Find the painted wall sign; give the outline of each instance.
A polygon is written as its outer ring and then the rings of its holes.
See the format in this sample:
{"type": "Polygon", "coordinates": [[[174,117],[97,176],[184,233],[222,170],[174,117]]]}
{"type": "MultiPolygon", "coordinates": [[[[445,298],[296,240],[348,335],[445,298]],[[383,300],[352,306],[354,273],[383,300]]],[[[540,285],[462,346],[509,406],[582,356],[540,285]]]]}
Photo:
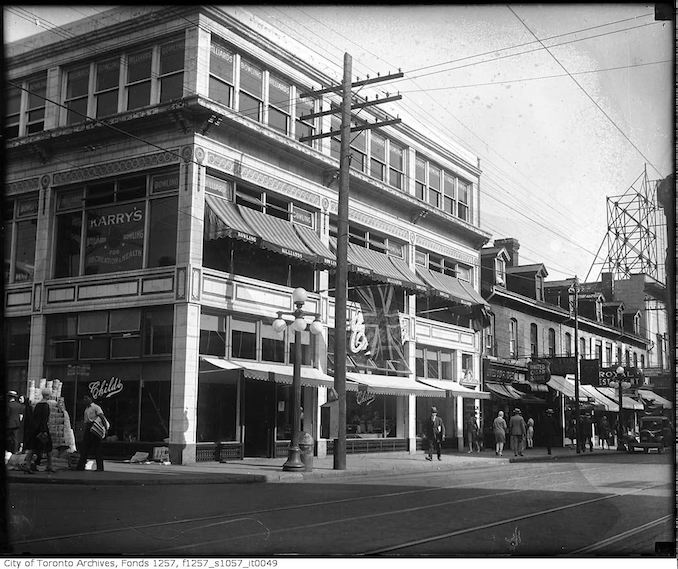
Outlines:
{"type": "Polygon", "coordinates": [[[528,363],[528,380],[535,383],[547,383],[551,375],[550,369],[550,365],[548,361],[532,361],[528,363]]]}

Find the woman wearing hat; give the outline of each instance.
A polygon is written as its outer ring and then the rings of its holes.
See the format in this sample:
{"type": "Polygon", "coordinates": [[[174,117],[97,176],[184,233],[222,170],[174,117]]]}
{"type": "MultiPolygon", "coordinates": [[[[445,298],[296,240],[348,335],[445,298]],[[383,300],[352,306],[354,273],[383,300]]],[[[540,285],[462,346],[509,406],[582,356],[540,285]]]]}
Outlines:
{"type": "Polygon", "coordinates": [[[506,436],[507,425],[504,417],[504,413],[500,410],[497,417],[493,420],[493,432],[495,439],[495,454],[502,457],[506,436]]]}
{"type": "Polygon", "coordinates": [[[523,441],[526,435],[527,427],[520,410],[521,409],[515,408],[509,423],[509,428],[511,447],[514,451],[514,456],[523,456],[523,441]]]}
{"type": "Polygon", "coordinates": [[[441,461],[441,444],[445,437],[445,427],[443,421],[437,414],[437,407],[431,407],[431,414],[424,424],[424,431],[428,441],[428,453],[425,459],[431,461],[434,448],[436,452],[438,460],[441,461]]]}

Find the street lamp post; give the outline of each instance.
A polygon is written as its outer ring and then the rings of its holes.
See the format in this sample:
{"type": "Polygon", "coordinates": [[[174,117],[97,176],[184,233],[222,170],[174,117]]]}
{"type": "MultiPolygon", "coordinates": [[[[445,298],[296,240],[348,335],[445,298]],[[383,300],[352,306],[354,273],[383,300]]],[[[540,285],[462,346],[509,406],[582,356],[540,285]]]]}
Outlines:
{"type": "Polygon", "coordinates": [[[568,291],[570,297],[571,311],[573,313],[575,334],[574,340],[575,370],[575,423],[576,451],[579,455],[581,451],[581,439],[580,411],[579,396],[580,372],[579,349],[579,339],[578,334],[579,330],[578,313],[578,305],[579,279],[575,276],[572,284],[568,291]]]}
{"type": "Polygon", "coordinates": [[[623,366],[618,366],[615,371],[618,378],[609,382],[610,387],[614,389],[618,389],[618,404],[619,408],[617,426],[617,451],[624,451],[624,446],[622,437],[623,435],[622,405],[623,401],[623,389],[628,389],[631,385],[631,383],[623,380],[625,376],[625,370],[623,366]]]}
{"type": "Polygon", "coordinates": [[[300,287],[293,291],[292,296],[295,307],[294,312],[290,313],[279,311],[277,319],[273,321],[272,326],[273,330],[278,333],[283,333],[288,324],[281,316],[290,315],[294,317],[294,321],[289,326],[295,332],[293,374],[293,402],[292,431],[287,461],[283,465],[283,471],[299,471],[304,470],[305,466],[301,460],[299,443],[301,398],[301,369],[302,351],[301,334],[307,327],[305,316],[314,316],[314,320],[310,326],[310,332],[314,335],[322,334],[322,325],[318,314],[303,312],[303,306],[307,299],[307,291],[300,287]]]}

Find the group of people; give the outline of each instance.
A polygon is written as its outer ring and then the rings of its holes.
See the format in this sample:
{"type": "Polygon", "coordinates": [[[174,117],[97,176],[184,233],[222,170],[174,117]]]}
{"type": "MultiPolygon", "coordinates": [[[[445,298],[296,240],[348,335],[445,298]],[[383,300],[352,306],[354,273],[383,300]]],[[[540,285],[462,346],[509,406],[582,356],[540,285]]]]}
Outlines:
{"type": "MultiPolygon", "coordinates": [[[[494,419],[492,427],[495,440],[495,454],[502,457],[507,435],[510,437],[510,447],[514,452],[514,456],[523,456],[524,448],[534,448],[534,435],[535,421],[530,417],[526,422],[522,416],[521,409],[515,408],[508,424],[504,418],[504,411],[499,411],[497,417],[494,419]]],[[[554,417],[554,410],[549,408],[545,412],[545,416],[541,426],[542,426],[548,454],[552,454],[552,442],[557,430],[557,426],[554,417]]]]}
{"type": "MultiPolygon", "coordinates": [[[[6,451],[15,454],[25,451],[25,457],[21,467],[25,473],[32,474],[37,471],[41,458],[46,455],[46,472],[55,472],[52,461],[53,442],[49,427],[50,408],[49,401],[53,391],[46,388],[41,391],[42,399],[33,408],[27,400],[22,403],[16,391],[12,390],[7,393],[6,451]]],[[[100,444],[103,438],[94,433],[93,428],[97,423],[103,426],[105,432],[110,426],[101,407],[94,402],[87,394],[83,399],[85,404],[83,431],[83,437],[79,447],[80,458],[76,469],[84,470],[88,455],[94,454],[98,471],[104,471],[104,464],[100,444]]]]}

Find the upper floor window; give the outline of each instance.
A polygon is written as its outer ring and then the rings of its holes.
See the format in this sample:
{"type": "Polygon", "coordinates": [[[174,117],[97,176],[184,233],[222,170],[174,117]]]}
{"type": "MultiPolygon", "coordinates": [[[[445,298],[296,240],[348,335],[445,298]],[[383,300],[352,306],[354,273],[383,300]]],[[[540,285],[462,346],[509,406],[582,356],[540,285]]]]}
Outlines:
{"type": "Polygon", "coordinates": [[[365,130],[355,133],[351,133],[350,150],[350,167],[361,172],[366,171],[367,153],[366,144],[367,136],[367,132],[365,130]]]}
{"type": "Polygon", "coordinates": [[[613,362],[612,361],[612,345],[610,344],[606,344],[605,349],[605,365],[612,366],[613,362]]]}
{"type": "Polygon", "coordinates": [[[138,269],[144,267],[168,266],[175,264],[179,176],[178,169],[174,168],[155,173],[126,176],[64,189],[57,192],[53,273],[55,278],[138,269]]]}
{"type": "Polygon", "coordinates": [[[579,355],[580,358],[585,358],[587,353],[586,346],[586,339],[584,338],[580,338],[580,342],[579,355]]]}
{"type": "Polygon", "coordinates": [[[627,350],[625,352],[625,363],[626,367],[629,367],[631,362],[630,352],[631,351],[627,350]]]}
{"type": "Polygon", "coordinates": [[[518,357],[518,324],[516,319],[513,318],[509,320],[509,357],[514,358],[514,359],[518,357]]]}
{"type": "Polygon", "coordinates": [[[181,38],[153,46],[75,66],[66,70],[64,85],[65,124],[69,125],[84,121],[88,117],[100,118],[128,110],[134,110],[154,104],[175,100],[183,97],[184,59],[184,40],[181,38]]]}
{"type": "Polygon", "coordinates": [[[429,164],[429,174],[428,197],[428,201],[431,206],[437,208],[441,208],[441,170],[436,166],[429,164]]]}
{"type": "Polygon", "coordinates": [[[457,197],[458,201],[458,205],[457,216],[464,221],[470,221],[471,188],[471,184],[461,179],[457,179],[458,193],[457,197]]]}
{"type": "Polygon", "coordinates": [[[269,77],[268,102],[268,125],[284,134],[289,134],[291,126],[290,118],[291,100],[291,86],[283,80],[271,74],[269,77]]]}
{"type": "Polygon", "coordinates": [[[241,57],[240,60],[240,79],[239,102],[239,112],[257,121],[262,121],[263,101],[263,71],[257,66],[241,57]]]}
{"type": "Polygon", "coordinates": [[[392,141],[389,141],[389,184],[399,189],[404,189],[405,165],[405,156],[406,150],[402,147],[392,141]]]}
{"type": "Polygon", "coordinates": [[[425,200],[426,194],[426,161],[421,158],[418,155],[415,162],[415,195],[418,199],[425,200]]]}
{"type": "Polygon", "coordinates": [[[231,50],[217,40],[213,38],[211,42],[210,51],[209,97],[229,107],[233,107],[234,73],[234,55],[231,50]]]}
{"type": "Polygon", "coordinates": [[[36,247],[38,204],[38,195],[33,195],[7,200],[4,205],[3,211],[4,217],[4,258],[5,262],[4,271],[4,282],[9,283],[15,283],[32,281],[34,276],[35,251],[36,247]]]}
{"type": "MultiPolygon", "coordinates": [[[[348,233],[349,231],[348,239],[349,243],[362,247],[377,251],[386,255],[396,257],[403,259],[404,255],[405,246],[396,240],[378,232],[359,227],[353,224],[349,224],[348,233]]],[[[337,219],[333,216],[330,220],[330,236],[336,238],[337,236],[337,219]]]]}
{"type": "Polygon", "coordinates": [[[500,258],[495,258],[495,283],[501,286],[505,286],[506,282],[506,264],[504,260],[500,258]]]}
{"type": "Polygon", "coordinates": [[[473,284],[473,268],[450,258],[417,249],[415,252],[415,263],[434,271],[448,275],[473,284]]]}
{"type": "Polygon", "coordinates": [[[415,166],[415,196],[419,199],[426,201],[434,208],[440,209],[453,216],[468,222],[471,222],[472,200],[472,184],[430,162],[422,156],[417,155],[415,166]]]}
{"type": "MultiPolygon", "coordinates": [[[[267,192],[255,187],[237,183],[235,185],[235,203],[239,205],[253,209],[284,220],[289,221],[303,225],[313,229],[315,226],[315,216],[313,212],[295,203],[290,199],[267,192]]],[[[210,185],[213,186],[215,179],[219,181],[225,191],[233,192],[227,185],[233,183],[210,176],[210,185]]],[[[209,193],[218,193],[213,190],[209,193]]]]}
{"type": "Polygon", "coordinates": [[[494,356],[495,354],[494,340],[495,318],[493,313],[490,316],[489,326],[486,327],[485,342],[485,351],[487,355],[494,356]]]}
{"type": "Polygon", "coordinates": [[[537,273],[536,278],[536,300],[544,301],[544,277],[537,273]]]}
{"type": "Polygon", "coordinates": [[[622,365],[622,349],[621,347],[617,347],[616,358],[616,364],[618,365],[622,365]]]}
{"type": "Polygon", "coordinates": [[[532,323],[530,326],[530,351],[531,357],[538,357],[538,328],[536,324],[532,323]]]}
{"type": "Polygon", "coordinates": [[[5,91],[6,109],[4,133],[6,138],[13,138],[43,131],[44,127],[47,77],[46,71],[25,80],[12,80],[5,91]]]}
{"type": "Polygon", "coordinates": [[[572,355],[572,337],[571,333],[567,332],[565,334],[565,356],[567,357],[571,357],[572,355]]]}
{"type": "Polygon", "coordinates": [[[549,328],[548,333],[548,351],[549,357],[555,357],[556,353],[556,336],[554,328],[549,328]]]}
{"type": "Polygon", "coordinates": [[[416,372],[416,376],[425,379],[455,380],[455,370],[456,352],[453,350],[448,350],[440,348],[426,347],[422,347],[415,348],[416,372]]]}
{"type": "MultiPolygon", "coordinates": [[[[313,113],[315,110],[315,103],[313,99],[297,99],[295,102],[295,112],[296,120],[295,131],[297,140],[302,137],[311,136],[315,133],[315,119],[301,118],[313,113]]],[[[310,146],[313,146],[313,141],[304,141],[303,143],[310,146]]]]}
{"type": "Polygon", "coordinates": [[[372,133],[370,140],[371,144],[370,169],[370,175],[378,180],[385,181],[386,177],[386,139],[377,133],[372,133]]]}

